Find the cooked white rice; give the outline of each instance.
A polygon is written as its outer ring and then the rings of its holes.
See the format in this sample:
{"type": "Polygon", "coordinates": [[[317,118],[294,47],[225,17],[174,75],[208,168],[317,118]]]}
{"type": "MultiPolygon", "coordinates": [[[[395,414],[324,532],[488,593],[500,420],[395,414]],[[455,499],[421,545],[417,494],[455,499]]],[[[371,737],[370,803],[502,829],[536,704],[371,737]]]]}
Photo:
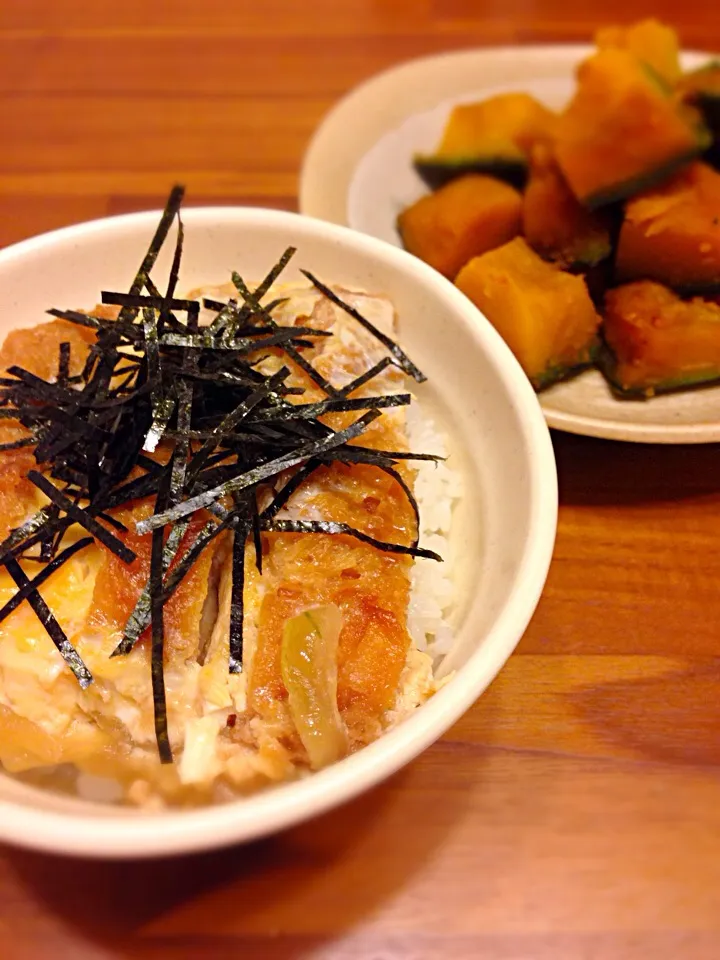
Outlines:
{"type": "MultiPolygon", "coordinates": [[[[408,630],[416,648],[427,653],[435,661],[449,651],[453,637],[448,617],[454,601],[454,592],[452,572],[453,562],[450,534],[453,506],[461,495],[461,479],[458,471],[453,469],[450,462],[419,461],[414,493],[419,505],[421,522],[420,545],[439,553],[445,561],[441,564],[429,559],[417,558],[413,566],[408,622],[408,630]]],[[[410,450],[447,457],[448,453],[446,438],[439,430],[426,408],[416,398],[407,409],[407,427],[410,450]]]]}

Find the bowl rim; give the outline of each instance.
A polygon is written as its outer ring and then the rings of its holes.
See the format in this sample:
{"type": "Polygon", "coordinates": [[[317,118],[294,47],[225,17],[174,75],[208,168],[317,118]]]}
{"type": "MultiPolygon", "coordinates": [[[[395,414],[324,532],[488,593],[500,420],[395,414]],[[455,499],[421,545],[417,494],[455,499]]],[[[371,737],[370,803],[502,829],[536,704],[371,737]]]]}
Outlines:
{"type": "MultiPolygon", "coordinates": [[[[524,548],[509,596],[483,641],[449,683],[407,720],[355,754],[322,771],[236,801],[190,810],[153,812],[136,811],[111,819],[89,815],[99,805],[73,800],[73,811],[52,811],[27,805],[23,800],[0,800],[0,841],[52,853],[111,859],[170,856],[214,849],[256,839],[303,822],[353,798],[395,773],[440,737],[467,711],[498,673],[518,643],[536,607],[546,579],[554,547],[558,506],[557,474],[552,443],[537,397],[520,365],[495,329],[451,282],[403,250],[340,225],[294,213],[257,207],[202,206],[183,209],[184,225],[217,222],[284,226],[347,247],[348,251],[382,258],[393,268],[412,275],[422,284],[435,286],[491,362],[516,412],[526,459],[530,492],[529,521],[524,548]]],[[[66,244],[127,227],[154,227],[162,211],[150,210],[82,222],[29,238],[0,251],[0,269],[55,245],[60,253],[66,244]]]]}

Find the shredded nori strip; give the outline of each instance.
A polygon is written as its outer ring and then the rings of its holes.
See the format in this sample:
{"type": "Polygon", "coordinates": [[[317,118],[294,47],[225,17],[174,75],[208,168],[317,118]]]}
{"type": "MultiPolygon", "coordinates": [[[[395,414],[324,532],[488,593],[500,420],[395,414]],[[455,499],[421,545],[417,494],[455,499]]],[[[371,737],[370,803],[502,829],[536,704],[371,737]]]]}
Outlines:
{"type": "Polygon", "coordinates": [[[262,303],[296,250],[289,246],[253,293],[237,272],[231,276],[240,298],[226,303],[204,298],[203,307],[217,313],[208,326],[199,327],[200,301],[176,297],[185,235],[179,213],[184,189],[175,187],[129,291],[102,292],[102,301],[120,306],[116,320],[72,310],[50,309],[49,314],[95,331],[81,373],[71,376],[70,343],[60,343],[56,377],[46,380],[16,365],[0,377],[0,418],[19,421],[31,434],[0,444],[0,453],[30,447],[38,467],[26,475],[51,501],[0,542],[0,558],[19,589],[0,610],[0,622],[27,601],[83,687],[93,679],[37,590],[53,573],[91,543],[100,542],[126,565],[137,558],[126,542],[127,525],[113,512],[145,497],[154,499],[154,514],[134,524],[137,534],[149,536],[150,570],[113,656],[128,655],[148,630],[156,736],[161,762],[172,762],[163,665],[165,644],[163,610],[203,551],[225,534],[232,534],[232,575],[228,670],[242,671],[245,561],[251,539],[256,567],[262,573],[263,533],[348,535],[388,553],[441,559],[418,546],[417,533],[409,545],[380,541],[342,522],[282,520],[280,511],[318,468],[334,462],[371,464],[397,480],[418,522],[418,507],[411,489],[396,467],[398,460],[439,460],[433,455],[366,448],[356,441],[383,410],[411,402],[407,393],[350,397],[393,364],[420,380],[425,379],[395,343],[309,273],[304,272],[318,290],[364,325],[391,353],[339,389],[329,382],[303,353],[332,331],[278,323],[272,314],[286,299],[262,303]],[[164,294],[150,274],[176,219],[178,234],[164,294]],[[336,431],[321,419],[327,413],[365,411],[352,425],[336,431]],[[303,388],[292,381],[298,370],[323,391],[325,399],[302,403],[303,388]],[[63,548],[64,538],[77,523],[89,534],[63,548]],[[190,521],[201,510],[211,516],[189,537],[190,521]],[[20,561],[43,565],[31,580],[22,569],[20,561]],[[263,372],[269,359],[273,373],[263,372]]]}
{"type": "Polygon", "coordinates": [[[61,310],[54,308],[45,311],[50,315],[57,318],[66,320],[70,322],[96,330],[100,329],[102,325],[105,321],[79,311],[69,310],[61,310]]]}
{"type": "MultiPolygon", "coordinates": [[[[310,336],[325,337],[331,335],[326,331],[304,327],[283,327],[257,340],[250,337],[214,338],[205,333],[193,335],[170,333],[164,335],[159,339],[160,345],[199,349],[206,348],[222,349],[232,351],[237,354],[245,354],[287,343],[303,346],[310,345],[303,337],[310,336]]],[[[252,334],[261,334],[265,328],[254,329],[252,334]]]]}
{"type": "MultiPolygon", "coordinates": [[[[139,294],[144,287],[149,287],[150,280],[149,275],[168,234],[173,221],[179,212],[184,196],[184,186],[176,185],[171,192],[155,233],[129,292],[133,294],[139,294]]],[[[119,318],[121,321],[134,318],[136,312],[134,308],[122,308],[119,318]]],[[[153,295],[157,292],[151,288],[150,293],[153,295]]]]}
{"type": "MultiPolygon", "coordinates": [[[[47,381],[16,365],[12,365],[7,371],[20,382],[18,383],[12,382],[11,389],[23,385],[32,388],[36,400],[49,401],[55,404],[60,404],[72,398],[73,392],[64,385],[47,381]]],[[[48,416],[54,411],[46,411],[43,415],[48,416]]]]}
{"type": "Polygon", "coordinates": [[[261,528],[269,532],[282,533],[294,533],[339,534],[350,536],[382,551],[442,561],[442,557],[433,551],[415,546],[392,543],[378,540],[347,524],[333,521],[309,521],[269,519],[261,521],[261,528]]]}
{"type": "Polygon", "coordinates": [[[118,519],[107,513],[101,512],[98,517],[108,523],[116,529],[122,532],[128,532],[128,527],[118,519]]]}
{"type": "MultiPolygon", "coordinates": [[[[260,516],[260,521],[270,521],[286,505],[292,495],[323,462],[313,459],[292,476],[260,516]]],[[[410,487],[400,473],[388,462],[368,461],[373,465],[379,468],[392,477],[401,487],[413,511],[416,525],[416,533],[411,546],[416,549],[419,543],[420,527],[420,515],[418,503],[410,487]]]]}
{"type": "Polygon", "coordinates": [[[261,283],[255,290],[253,294],[256,300],[260,301],[280,275],[296,252],[296,247],[288,246],[278,261],[272,268],[261,283]]]}
{"type": "Polygon", "coordinates": [[[170,297],[126,294],[117,292],[102,291],[101,295],[103,304],[143,308],[151,308],[162,312],[170,310],[177,310],[187,312],[198,312],[200,305],[198,301],[182,299],[177,299],[170,297]]]}
{"type": "Polygon", "coordinates": [[[92,517],[89,512],[80,508],[70,500],[43,475],[32,469],[27,475],[28,479],[34,484],[58,507],[76,522],[82,525],[98,540],[127,564],[131,564],[136,558],[136,554],[121,541],[92,517]]]}
{"type": "MultiPolygon", "coordinates": [[[[338,392],[330,382],[289,343],[285,347],[286,354],[330,397],[336,396],[338,392]]],[[[245,301],[249,309],[258,313],[271,324],[275,324],[268,307],[263,307],[259,302],[259,298],[249,290],[237,271],[232,273],[232,282],[245,301]]]]}
{"type": "Polygon", "coordinates": [[[409,405],[412,397],[408,394],[398,394],[378,397],[373,397],[346,399],[330,399],[312,404],[296,404],[287,407],[281,412],[274,410],[265,410],[255,414],[254,419],[258,421],[266,420],[275,421],[281,419],[315,418],[330,412],[345,412],[369,409],[379,409],[409,405]]]}
{"type": "Polygon", "coordinates": [[[71,345],[69,341],[64,341],[59,344],[58,384],[66,385],[69,377],[71,352],[71,345]]]}
{"type": "MultiPolygon", "coordinates": [[[[174,296],[178,281],[184,242],[184,225],[178,208],[177,219],[177,231],[176,244],[165,297],[171,301],[174,296]]],[[[194,312],[198,312],[198,305],[191,308],[194,312]]]]}
{"type": "Polygon", "coordinates": [[[356,309],[345,302],[327,286],[320,281],[308,270],[301,270],[304,276],[322,293],[332,302],[343,310],[356,320],[388,349],[402,369],[419,383],[426,381],[426,377],[394,341],[376,327],[356,309]]]}
{"type": "Polygon", "coordinates": [[[0,452],[3,452],[35,445],[38,442],[34,436],[24,437],[11,442],[0,443],[0,452]]]}
{"type": "MultiPolygon", "coordinates": [[[[240,403],[234,410],[227,414],[219,424],[212,431],[194,457],[192,466],[193,476],[197,476],[218,444],[241,422],[250,414],[255,406],[260,403],[267,394],[269,390],[256,390],[240,403]]],[[[282,368],[270,381],[269,386],[271,390],[274,386],[273,380],[279,383],[286,372],[286,368],[282,368]]]]}
{"type": "MultiPolygon", "coordinates": [[[[418,548],[420,535],[420,515],[419,506],[413,492],[403,477],[394,467],[386,465],[382,466],[377,467],[390,476],[399,484],[405,495],[413,511],[416,527],[416,532],[411,545],[414,548],[418,548]]],[[[437,554],[436,559],[441,559],[437,554]]]]}
{"type": "Polygon", "coordinates": [[[391,462],[397,460],[442,462],[447,458],[434,454],[422,454],[406,451],[388,451],[381,449],[370,449],[357,446],[352,446],[338,452],[334,459],[345,462],[371,463],[391,462]]]}
{"type": "Polygon", "coordinates": [[[173,758],[168,733],[166,696],[163,663],[164,657],[164,637],[163,610],[164,604],[162,590],[163,532],[161,527],[153,532],[152,538],[150,575],[151,615],[151,673],[155,731],[160,761],[164,764],[173,763],[173,758]]]}
{"type": "Polygon", "coordinates": [[[38,511],[21,525],[11,530],[5,540],[0,543],[0,563],[6,563],[7,558],[13,556],[16,549],[21,548],[53,517],[53,507],[45,506],[38,511]]]}
{"type": "Polygon", "coordinates": [[[292,495],[321,465],[320,461],[314,458],[309,460],[289,479],[275,496],[271,503],[264,509],[260,515],[260,521],[271,520],[284,507],[292,495]]]}
{"type": "MultiPolygon", "coordinates": [[[[27,599],[35,614],[83,689],[87,688],[93,681],[92,675],[67,637],[46,603],[37,590],[34,588],[29,591],[27,599]]],[[[26,589],[29,581],[18,561],[13,558],[5,561],[5,567],[20,590],[26,589]]]]}
{"type": "Polygon", "coordinates": [[[175,405],[174,400],[163,395],[158,339],[158,320],[156,312],[147,307],[143,311],[145,339],[145,349],[148,365],[148,374],[153,385],[152,397],[153,415],[152,423],[142,447],[149,452],[154,452],[172,415],[175,405]]]}
{"type": "Polygon", "coordinates": [[[233,535],[232,576],[230,610],[229,645],[229,671],[232,675],[241,673],[243,668],[243,639],[245,543],[247,539],[248,529],[247,525],[239,525],[235,530],[233,535]]]}
{"type": "Polygon", "coordinates": [[[363,386],[382,372],[389,366],[395,362],[389,357],[384,357],[377,363],[367,371],[350,382],[344,387],[338,391],[338,396],[345,397],[356,390],[363,386]]]}
{"type": "Polygon", "coordinates": [[[255,554],[255,563],[259,574],[262,575],[263,561],[261,532],[256,491],[250,491],[249,500],[251,523],[251,530],[255,554]]]}
{"type": "Polygon", "coordinates": [[[165,603],[169,600],[204,549],[220,534],[230,527],[234,526],[237,516],[229,513],[219,524],[214,520],[208,521],[195,538],[191,544],[166,577],[163,587],[165,603]]]}
{"type": "Polygon", "coordinates": [[[157,514],[136,524],[136,529],[139,534],[143,534],[203,508],[223,496],[246,489],[259,483],[290,467],[294,466],[315,455],[343,444],[348,440],[360,435],[364,430],[379,414],[375,411],[371,411],[347,428],[321,440],[306,444],[289,453],[244,472],[238,477],[185,501],[166,511],[157,514]]]}
{"type": "MultiPolygon", "coordinates": [[[[237,301],[231,300],[226,303],[209,298],[203,296],[202,303],[203,307],[209,310],[214,310],[219,313],[223,313],[225,311],[235,310],[237,306],[237,301]]],[[[217,316],[214,320],[217,321],[217,316]]]]}
{"type": "MultiPolygon", "coordinates": [[[[140,636],[150,623],[151,615],[151,585],[149,580],[143,589],[127,622],[122,640],[111,654],[112,657],[128,654],[133,648],[140,636]]],[[[173,562],[179,550],[180,545],[189,524],[189,520],[174,525],[163,549],[163,570],[164,576],[173,562]]]]}
{"type": "Polygon", "coordinates": [[[86,537],[75,542],[47,562],[42,571],[35,576],[32,580],[28,580],[22,588],[8,600],[0,610],[0,623],[4,620],[27,598],[58,569],[74,555],[95,542],[92,537],[86,537]]]}

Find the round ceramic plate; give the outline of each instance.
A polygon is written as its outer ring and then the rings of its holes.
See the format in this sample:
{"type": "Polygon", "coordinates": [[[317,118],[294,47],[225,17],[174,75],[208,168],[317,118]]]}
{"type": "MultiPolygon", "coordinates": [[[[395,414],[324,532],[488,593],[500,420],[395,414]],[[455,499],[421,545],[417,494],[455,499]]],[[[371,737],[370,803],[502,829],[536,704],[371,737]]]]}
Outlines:
{"type": "MultiPolygon", "coordinates": [[[[412,168],[412,154],[436,143],[452,105],[510,90],[526,90],[551,107],[561,108],[572,92],[574,67],[592,48],[564,45],[470,50],[410,61],[370,79],[343,99],[324,120],[310,144],[301,173],[300,208],[303,213],[342,224],[400,245],[394,223],[398,210],[416,199],[426,190],[412,168]]],[[[616,400],[598,371],[590,371],[544,391],[539,398],[549,426],[578,434],[638,442],[675,443],[703,443],[720,441],[720,386],[658,397],[648,401],[616,400]]],[[[708,60],[709,54],[684,53],[683,66],[688,70],[708,60]]]]}

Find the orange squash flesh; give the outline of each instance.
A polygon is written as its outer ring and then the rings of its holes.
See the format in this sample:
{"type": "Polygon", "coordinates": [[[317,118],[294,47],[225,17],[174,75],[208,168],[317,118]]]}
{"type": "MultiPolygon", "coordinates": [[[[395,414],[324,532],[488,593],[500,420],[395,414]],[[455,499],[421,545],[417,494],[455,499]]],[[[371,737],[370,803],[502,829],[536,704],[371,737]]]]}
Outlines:
{"type": "Polygon", "coordinates": [[[458,274],[456,284],[481,310],[507,342],[536,389],[542,388],[591,362],[596,343],[600,318],[595,310],[583,278],[565,272],[540,258],[529,246],[524,238],[518,237],[509,243],[472,260],[458,274]]]}
{"type": "Polygon", "coordinates": [[[691,165],[660,187],[644,192],[628,202],[619,240],[615,271],[620,280],[653,279],[684,292],[720,291],[720,173],[700,162],[691,165]]]}
{"type": "Polygon", "coordinates": [[[433,153],[415,155],[414,165],[427,184],[434,189],[465,173],[486,173],[520,186],[524,183],[527,172],[528,152],[535,143],[550,136],[557,116],[527,93],[505,93],[480,102],[458,105],[453,108],[446,124],[440,144],[433,153]]]}
{"type": "Polygon", "coordinates": [[[492,97],[480,102],[458,105],[452,111],[436,154],[443,156],[454,156],[460,153],[475,152],[485,148],[487,144],[497,144],[527,153],[537,140],[548,135],[555,119],[555,114],[527,93],[507,93],[492,97]]]}
{"type": "Polygon", "coordinates": [[[652,17],[626,27],[616,26],[601,27],[596,33],[595,42],[600,49],[613,48],[625,49],[651,69],[670,87],[674,86],[680,77],[681,71],[679,59],[679,43],[676,31],[652,17]]]}
{"type": "Polygon", "coordinates": [[[720,379],[720,304],[698,298],[686,301],[667,288],[652,281],[639,281],[615,288],[606,294],[604,332],[605,341],[612,354],[611,364],[605,371],[614,387],[624,393],[651,396],[655,393],[720,379]]]}
{"type": "Polygon", "coordinates": [[[490,177],[472,174],[453,181],[434,193],[423,197],[399,215],[397,225],[405,248],[452,280],[462,266],[471,258],[503,244],[519,233],[521,225],[522,199],[520,194],[509,185],[490,177]]]}
{"type": "Polygon", "coordinates": [[[574,97],[558,121],[555,151],[561,169],[576,197],[586,206],[593,208],[630,196],[637,191],[660,182],[681,165],[698,155],[710,145],[710,136],[693,109],[674,101],[652,74],[629,51],[607,47],[580,64],[577,75],[578,85],[574,97]]]}
{"type": "Polygon", "coordinates": [[[594,266],[609,256],[611,252],[610,223],[606,213],[589,211],[579,203],[567,184],[549,148],[544,145],[537,145],[532,152],[530,175],[523,199],[523,233],[531,247],[542,256],[565,268],[578,268],[594,266]]]}

